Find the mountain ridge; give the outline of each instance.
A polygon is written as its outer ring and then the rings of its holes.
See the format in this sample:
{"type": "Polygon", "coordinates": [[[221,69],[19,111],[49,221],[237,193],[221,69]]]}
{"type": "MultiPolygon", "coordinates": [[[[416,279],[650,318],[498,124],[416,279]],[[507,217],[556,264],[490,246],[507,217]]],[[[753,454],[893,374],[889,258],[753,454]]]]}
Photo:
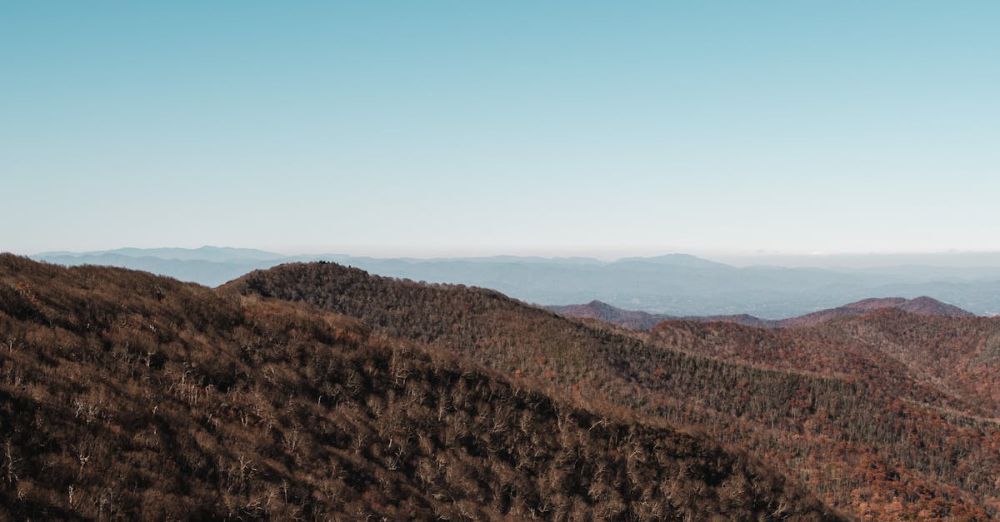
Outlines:
{"type": "Polygon", "coordinates": [[[816,500],[743,453],[729,451],[704,436],[680,432],[660,422],[647,423],[630,413],[584,409],[567,398],[554,397],[430,346],[377,334],[357,319],[322,311],[304,304],[235,294],[124,269],[95,267],[64,268],[0,254],[0,424],[4,434],[0,488],[0,518],[61,520],[96,519],[299,519],[348,518],[502,520],[511,518],[688,519],[710,515],[739,519],[840,520],[816,500]]]}
{"type": "MultiPolygon", "coordinates": [[[[991,517],[996,511],[1000,491],[992,479],[1000,461],[984,440],[1000,439],[1000,428],[981,416],[990,403],[971,404],[967,390],[957,397],[908,371],[907,362],[887,352],[853,352],[848,338],[832,343],[825,331],[804,336],[795,348],[817,354],[817,368],[775,365],[753,354],[774,357],[785,344],[773,333],[783,330],[744,327],[727,323],[689,323],[672,338],[652,338],[561,317],[495,291],[461,285],[430,284],[372,275],[359,269],[323,264],[290,264],[248,274],[224,286],[221,290],[273,299],[290,299],[358,318],[389,335],[424,342],[497,370],[539,383],[545,389],[566,389],[581,401],[608,401],[621,407],[696,429],[761,456],[765,463],[799,482],[833,507],[861,517],[882,520],[938,515],[991,517]],[[919,442],[910,438],[910,433],[921,433],[919,442]]],[[[987,380],[983,390],[993,390],[996,382],[987,380]]],[[[959,321],[987,320],[938,318],[959,321]]]]}
{"type": "Polygon", "coordinates": [[[921,296],[911,299],[897,297],[877,298],[869,298],[828,309],[822,310],[799,316],[775,320],[762,319],[748,314],[705,316],[675,316],[622,309],[598,300],[593,300],[588,303],[579,305],[550,305],[543,308],[565,316],[582,319],[596,319],[635,330],[650,330],[662,321],[726,322],[750,326],[769,328],[799,327],[820,324],[841,317],[854,317],[878,310],[892,308],[923,316],[962,317],[975,317],[975,314],[927,296],[921,296]]]}
{"type": "Polygon", "coordinates": [[[618,307],[674,316],[715,316],[745,313],[769,320],[800,315],[877,295],[896,295],[908,298],[929,295],[984,316],[1000,313],[1000,266],[882,267],[864,269],[757,266],[735,266],[681,254],[610,261],[587,258],[551,258],[523,256],[499,256],[474,258],[392,259],[331,254],[296,255],[264,259],[242,258],[223,261],[194,250],[185,250],[186,260],[155,258],[155,250],[142,250],[125,257],[110,258],[102,255],[34,256],[38,259],[68,265],[88,264],[125,266],[216,287],[251,271],[289,262],[333,261],[382,275],[422,281],[489,287],[528,302],[563,305],[598,299],[618,307]]]}

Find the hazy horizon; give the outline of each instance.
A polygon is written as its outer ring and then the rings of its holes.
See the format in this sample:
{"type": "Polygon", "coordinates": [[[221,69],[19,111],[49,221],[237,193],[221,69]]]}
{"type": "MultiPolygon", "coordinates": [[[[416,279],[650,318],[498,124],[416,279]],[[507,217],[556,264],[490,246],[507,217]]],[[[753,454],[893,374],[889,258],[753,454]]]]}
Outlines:
{"type": "Polygon", "coordinates": [[[326,261],[363,270],[371,274],[435,283],[461,284],[492,289],[526,302],[544,305],[563,305],[601,300],[619,307],[680,316],[697,316],[744,313],[767,319],[784,319],[873,297],[930,297],[981,315],[991,316],[1000,313],[1000,252],[818,256],[761,256],[727,257],[658,252],[659,256],[600,259],[592,257],[494,256],[446,256],[424,257],[366,256],[343,251],[300,255],[225,247],[124,249],[86,253],[54,252],[32,256],[37,260],[64,265],[105,265],[135,269],[214,287],[228,283],[256,270],[266,270],[281,264],[326,261]]]}
{"type": "Polygon", "coordinates": [[[152,251],[161,249],[195,251],[202,249],[220,249],[253,250],[285,257],[308,256],[332,256],[365,257],[390,260],[397,259],[437,260],[511,257],[553,259],[586,258],[609,262],[630,258],[652,258],[676,255],[684,255],[737,266],[748,266],[756,264],[772,264],[776,266],[797,267],[838,265],[848,267],[858,264],[874,266],[885,265],[879,260],[887,260],[891,263],[894,259],[919,259],[944,261],[943,265],[949,265],[949,259],[967,257],[997,257],[994,261],[980,266],[1000,266],[1000,250],[885,251],[857,252],[802,252],[714,250],[706,251],[689,251],[665,249],[637,249],[612,252],[583,248],[578,250],[490,251],[486,250],[406,251],[391,248],[359,249],[331,247],[327,248],[317,247],[298,250],[281,250],[257,246],[205,245],[192,246],[163,245],[147,247],[141,247],[129,245],[90,250],[55,249],[32,252],[11,252],[19,255],[38,256],[67,253],[74,255],[112,252],[122,250],[152,251]]]}

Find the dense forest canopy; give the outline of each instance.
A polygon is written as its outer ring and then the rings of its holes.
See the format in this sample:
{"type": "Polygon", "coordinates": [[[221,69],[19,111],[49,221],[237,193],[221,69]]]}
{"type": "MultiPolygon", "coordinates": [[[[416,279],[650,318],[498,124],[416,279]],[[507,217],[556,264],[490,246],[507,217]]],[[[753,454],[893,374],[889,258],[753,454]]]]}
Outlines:
{"type": "Polygon", "coordinates": [[[776,331],[722,323],[667,323],[648,337],[589,322],[572,321],[488,290],[452,285],[430,285],[369,275],[362,271],[328,263],[286,265],[249,274],[223,288],[245,294],[300,301],[357,318],[388,334],[431,344],[501,372],[521,376],[551,390],[567,390],[583,404],[613,403],[640,415],[703,431],[722,442],[749,450],[838,509],[872,519],[989,517],[995,515],[1000,491],[1000,426],[996,423],[995,402],[976,390],[996,391],[994,376],[963,388],[941,381],[926,362],[951,357],[954,368],[974,368],[984,376],[996,375],[995,341],[979,342],[978,333],[996,330],[997,320],[963,317],[925,317],[894,309],[835,321],[823,328],[798,330],[789,338],[776,331]],[[863,336],[880,339],[880,351],[858,340],[863,336]],[[946,348],[933,359],[928,350],[946,348]],[[918,334],[922,344],[905,340],[918,334]],[[966,351],[947,348],[946,341],[966,351]]]}
{"type": "Polygon", "coordinates": [[[716,517],[729,520],[837,520],[815,497],[739,450],[728,449],[703,434],[691,434],[627,410],[584,406],[570,396],[550,395],[525,380],[506,377],[431,344],[390,336],[355,319],[299,303],[221,292],[128,270],[95,267],[61,268],[3,254],[0,258],[0,491],[0,518],[43,520],[282,519],[318,520],[403,519],[689,520],[716,517]]]}

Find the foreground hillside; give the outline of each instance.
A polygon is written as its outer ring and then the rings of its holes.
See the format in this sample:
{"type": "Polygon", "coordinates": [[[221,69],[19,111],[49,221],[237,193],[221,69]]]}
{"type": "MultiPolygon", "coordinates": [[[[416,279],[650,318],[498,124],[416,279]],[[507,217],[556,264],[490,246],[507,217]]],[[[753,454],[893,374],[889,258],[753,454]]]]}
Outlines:
{"type": "Polygon", "coordinates": [[[284,519],[328,520],[413,519],[707,520],[834,520],[819,503],[742,454],[725,451],[702,436],[687,435],[625,411],[585,410],[428,347],[374,333],[356,320],[292,303],[232,295],[128,270],[88,267],[65,269],[3,254],[0,258],[0,480],[0,519],[284,519]]]}
{"type": "MultiPolygon", "coordinates": [[[[493,291],[446,285],[428,285],[373,276],[333,264],[284,265],[250,274],[226,286],[226,290],[249,295],[304,301],[334,312],[355,316],[387,334],[431,344],[505,373],[518,375],[552,389],[568,389],[581,403],[611,402],[641,414],[697,428],[722,441],[751,451],[837,508],[867,519],[985,519],[995,516],[1000,490],[1000,429],[994,421],[979,414],[984,410],[938,387],[918,382],[898,366],[887,376],[898,379],[899,390],[882,383],[880,366],[873,366],[874,374],[863,378],[827,370],[821,364],[814,368],[780,367],[701,351],[697,336],[671,346],[575,321],[518,302],[493,291]]],[[[841,354],[844,341],[820,338],[814,350],[827,350],[831,359],[855,361],[851,353],[841,354]]],[[[761,329],[750,329],[745,338],[753,343],[761,329]]]]}

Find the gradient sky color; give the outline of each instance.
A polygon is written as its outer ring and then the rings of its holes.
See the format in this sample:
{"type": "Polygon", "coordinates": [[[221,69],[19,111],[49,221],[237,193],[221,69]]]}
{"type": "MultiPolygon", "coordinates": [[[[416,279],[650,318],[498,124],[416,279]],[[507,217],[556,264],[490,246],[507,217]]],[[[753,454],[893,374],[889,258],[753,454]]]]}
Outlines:
{"type": "Polygon", "coordinates": [[[299,252],[399,255],[714,252],[826,252],[1000,250],[1000,1],[470,2],[403,2],[0,2],[0,202],[0,249],[29,254],[43,250],[217,244],[299,252]]]}

